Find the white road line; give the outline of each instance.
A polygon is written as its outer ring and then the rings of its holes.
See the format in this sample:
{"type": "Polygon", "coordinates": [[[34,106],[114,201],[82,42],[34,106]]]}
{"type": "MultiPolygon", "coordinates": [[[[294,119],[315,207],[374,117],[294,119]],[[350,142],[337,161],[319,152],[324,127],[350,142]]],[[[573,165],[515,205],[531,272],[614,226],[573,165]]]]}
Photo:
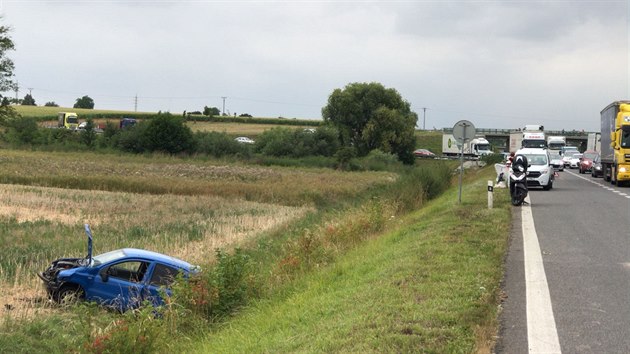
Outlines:
{"type": "MultiPolygon", "coordinates": [[[[526,296],[527,328],[529,353],[561,353],[561,351],[546,277],[540,248],[536,232],[530,203],[521,207],[522,215],[522,224],[526,286],[526,296]]],[[[529,196],[526,201],[529,203],[529,196]]]]}
{"type": "Polygon", "coordinates": [[[600,183],[596,181],[591,178],[590,179],[572,172],[566,171],[566,173],[568,173],[574,176],[582,179],[598,186],[602,187],[602,188],[612,192],[619,195],[630,199],[630,195],[624,192],[618,190],[614,188],[600,183]]]}

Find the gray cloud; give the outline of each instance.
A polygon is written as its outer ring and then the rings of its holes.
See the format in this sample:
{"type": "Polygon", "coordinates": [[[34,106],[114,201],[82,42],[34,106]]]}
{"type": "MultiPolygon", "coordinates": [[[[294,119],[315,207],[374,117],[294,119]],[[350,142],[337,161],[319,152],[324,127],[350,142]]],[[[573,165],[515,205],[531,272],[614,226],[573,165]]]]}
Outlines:
{"type": "Polygon", "coordinates": [[[3,22],[13,28],[12,36],[18,49],[11,56],[16,64],[16,76],[23,90],[30,86],[39,105],[51,100],[69,106],[84,93],[93,97],[98,109],[133,109],[134,95],[138,95],[138,110],[179,112],[203,109],[205,105],[222,107],[221,96],[227,96],[226,108],[233,112],[267,116],[318,118],[330,92],[351,82],[377,81],[400,92],[418,113],[427,106],[427,127],[449,127],[460,119],[470,119],[479,127],[515,128],[530,123],[541,123],[551,128],[596,130],[599,110],[611,101],[628,97],[628,53],[627,4],[622,1],[528,1],[302,2],[92,2],[36,1],[3,3],[3,22]]]}

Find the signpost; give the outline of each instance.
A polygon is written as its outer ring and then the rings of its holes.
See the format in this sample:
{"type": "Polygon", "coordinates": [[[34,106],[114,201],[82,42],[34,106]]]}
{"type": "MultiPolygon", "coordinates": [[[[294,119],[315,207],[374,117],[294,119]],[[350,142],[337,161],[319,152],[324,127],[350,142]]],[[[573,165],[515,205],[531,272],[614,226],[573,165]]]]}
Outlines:
{"type": "Polygon", "coordinates": [[[463,175],[463,171],[464,149],[465,143],[473,139],[476,133],[474,125],[470,121],[464,120],[460,120],[454,125],[453,130],[453,135],[457,142],[460,147],[460,165],[459,188],[459,202],[461,205],[462,183],[463,175]]]}

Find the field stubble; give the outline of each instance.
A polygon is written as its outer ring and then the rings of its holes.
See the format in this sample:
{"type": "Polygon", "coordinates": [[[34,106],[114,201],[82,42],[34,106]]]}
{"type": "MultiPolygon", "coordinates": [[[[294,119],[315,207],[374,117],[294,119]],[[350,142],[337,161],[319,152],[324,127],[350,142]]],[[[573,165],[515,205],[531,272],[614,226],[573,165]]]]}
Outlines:
{"type": "Polygon", "coordinates": [[[93,227],[95,254],[123,247],[144,248],[172,255],[196,264],[211,263],[216,248],[230,248],[301,218],[315,209],[318,201],[330,202],[358,194],[376,184],[389,183],[394,175],[387,173],[348,173],[319,169],[284,169],[235,165],[228,166],[210,162],[176,159],[164,156],[145,157],[89,154],[4,151],[0,154],[0,182],[0,193],[0,283],[6,295],[0,301],[0,308],[19,316],[20,311],[31,314],[43,301],[44,293],[36,273],[44,269],[51,260],[61,257],[76,257],[86,255],[86,239],[82,227],[85,222],[93,227]]]}

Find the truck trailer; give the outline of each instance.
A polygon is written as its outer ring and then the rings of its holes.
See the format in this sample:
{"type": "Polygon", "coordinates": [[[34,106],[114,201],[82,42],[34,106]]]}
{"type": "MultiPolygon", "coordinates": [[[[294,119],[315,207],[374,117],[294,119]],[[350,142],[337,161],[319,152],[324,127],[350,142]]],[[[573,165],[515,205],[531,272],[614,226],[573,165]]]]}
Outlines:
{"type": "MultiPolygon", "coordinates": [[[[494,153],[491,149],[490,144],[484,137],[478,136],[465,143],[463,152],[466,157],[471,158],[475,158],[494,153]]],[[[461,149],[456,140],[452,134],[443,134],[443,142],[442,151],[445,156],[450,157],[460,156],[461,149]]]]}
{"type": "Polygon", "coordinates": [[[610,181],[614,185],[621,185],[630,182],[630,101],[615,101],[601,111],[601,160],[603,177],[606,181],[610,181]]]}

